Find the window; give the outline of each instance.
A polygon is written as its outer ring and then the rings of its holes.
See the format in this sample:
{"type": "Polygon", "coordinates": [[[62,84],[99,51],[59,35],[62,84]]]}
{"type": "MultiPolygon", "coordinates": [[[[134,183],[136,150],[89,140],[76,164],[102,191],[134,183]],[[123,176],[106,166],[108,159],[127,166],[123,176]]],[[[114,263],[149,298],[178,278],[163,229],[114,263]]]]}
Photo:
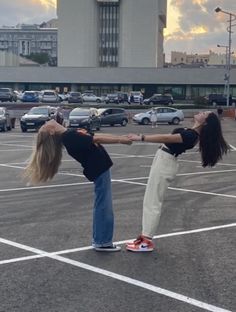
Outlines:
{"type": "Polygon", "coordinates": [[[119,39],[119,6],[118,2],[111,1],[109,2],[103,2],[99,3],[99,34],[99,65],[102,67],[118,67],[118,61],[119,39]]]}

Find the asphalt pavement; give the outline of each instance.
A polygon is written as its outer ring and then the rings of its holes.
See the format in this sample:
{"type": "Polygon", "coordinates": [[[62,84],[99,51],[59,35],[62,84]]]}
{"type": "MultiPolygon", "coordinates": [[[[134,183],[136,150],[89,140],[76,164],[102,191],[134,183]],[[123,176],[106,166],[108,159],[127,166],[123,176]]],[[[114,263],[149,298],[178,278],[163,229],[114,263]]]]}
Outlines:
{"type": "MultiPolygon", "coordinates": [[[[21,133],[19,126],[9,132],[0,132],[0,277],[0,312],[138,312],[191,312],[210,311],[217,312],[236,311],[236,230],[236,195],[235,186],[236,164],[236,141],[235,132],[236,122],[232,119],[223,118],[222,125],[225,137],[231,145],[231,152],[214,168],[202,168],[197,148],[186,153],[179,158],[180,168],[178,175],[166,194],[161,221],[154,240],[156,248],[152,253],[138,254],[125,251],[125,242],[135,238],[141,231],[142,202],[149,171],[158,144],[136,142],[130,146],[115,144],[105,146],[114,161],[112,169],[112,182],[115,223],[114,241],[122,247],[122,251],[117,253],[98,253],[91,249],[93,186],[83,177],[81,167],[65,153],[59,172],[52,182],[35,187],[27,186],[22,177],[22,173],[31,153],[36,132],[21,133]]],[[[129,123],[126,127],[102,127],[101,133],[125,134],[130,133],[170,133],[175,126],[169,125],[160,125],[156,128],[129,123]]],[[[191,118],[184,120],[183,126],[191,126],[191,118]]]]}

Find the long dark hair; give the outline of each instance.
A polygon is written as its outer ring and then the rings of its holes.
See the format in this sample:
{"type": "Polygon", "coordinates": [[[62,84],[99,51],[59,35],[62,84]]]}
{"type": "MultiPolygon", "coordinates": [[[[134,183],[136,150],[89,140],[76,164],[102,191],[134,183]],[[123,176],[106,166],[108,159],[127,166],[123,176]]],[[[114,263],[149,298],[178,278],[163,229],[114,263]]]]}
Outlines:
{"type": "Polygon", "coordinates": [[[223,137],[221,125],[220,121],[216,114],[211,112],[206,119],[206,123],[202,127],[199,138],[199,145],[202,161],[202,166],[204,167],[208,166],[213,167],[218,161],[222,159],[223,154],[226,154],[229,149],[229,146],[223,137]]]}

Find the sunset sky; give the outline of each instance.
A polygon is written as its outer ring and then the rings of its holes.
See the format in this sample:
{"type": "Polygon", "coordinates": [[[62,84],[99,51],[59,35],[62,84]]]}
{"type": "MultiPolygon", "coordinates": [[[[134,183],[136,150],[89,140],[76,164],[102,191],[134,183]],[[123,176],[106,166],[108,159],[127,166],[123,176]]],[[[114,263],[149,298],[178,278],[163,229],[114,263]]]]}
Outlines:
{"type": "MultiPolygon", "coordinates": [[[[167,60],[170,60],[170,51],[185,51],[188,53],[207,53],[210,49],[216,52],[223,53],[222,49],[216,47],[217,44],[228,45],[228,33],[226,30],[227,24],[227,15],[220,13],[215,13],[214,9],[218,6],[225,10],[236,14],[236,0],[168,0],[167,25],[165,32],[165,36],[164,49],[166,54],[167,60]]],[[[41,23],[50,19],[56,17],[56,0],[0,0],[0,25],[14,26],[18,23],[41,23]]],[[[232,36],[232,49],[236,51],[236,26],[234,26],[232,36]]],[[[236,24],[236,19],[234,23],[236,24]]]]}

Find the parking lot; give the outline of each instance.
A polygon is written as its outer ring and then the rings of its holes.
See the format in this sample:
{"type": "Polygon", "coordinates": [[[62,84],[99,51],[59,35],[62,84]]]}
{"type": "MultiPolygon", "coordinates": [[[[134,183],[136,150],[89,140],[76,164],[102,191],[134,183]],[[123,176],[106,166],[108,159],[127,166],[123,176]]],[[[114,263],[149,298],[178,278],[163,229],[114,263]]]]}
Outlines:
{"type": "MultiPolygon", "coordinates": [[[[26,185],[22,178],[22,172],[29,158],[34,142],[35,132],[21,133],[19,126],[9,132],[0,132],[0,255],[1,294],[0,305],[0,312],[96,312],[141,312],[152,311],[165,312],[236,311],[236,230],[236,139],[235,135],[236,121],[225,118],[222,122],[225,137],[232,149],[228,156],[214,168],[202,168],[197,148],[186,153],[179,157],[180,169],[176,179],[169,188],[164,204],[160,225],[154,240],[157,249],[150,253],[137,254],[125,251],[125,243],[135,238],[141,229],[142,202],[152,159],[158,147],[157,144],[137,142],[130,146],[115,144],[105,146],[114,162],[112,169],[112,181],[115,222],[114,241],[122,247],[122,251],[117,253],[97,253],[91,247],[93,192],[93,185],[84,178],[80,165],[65,153],[59,173],[52,182],[34,187],[26,185]]],[[[126,127],[118,126],[101,128],[101,133],[123,134],[128,133],[170,133],[175,126],[171,125],[160,125],[156,128],[128,123],[126,127]]],[[[186,118],[182,126],[191,126],[191,118],[186,118]]]]}

